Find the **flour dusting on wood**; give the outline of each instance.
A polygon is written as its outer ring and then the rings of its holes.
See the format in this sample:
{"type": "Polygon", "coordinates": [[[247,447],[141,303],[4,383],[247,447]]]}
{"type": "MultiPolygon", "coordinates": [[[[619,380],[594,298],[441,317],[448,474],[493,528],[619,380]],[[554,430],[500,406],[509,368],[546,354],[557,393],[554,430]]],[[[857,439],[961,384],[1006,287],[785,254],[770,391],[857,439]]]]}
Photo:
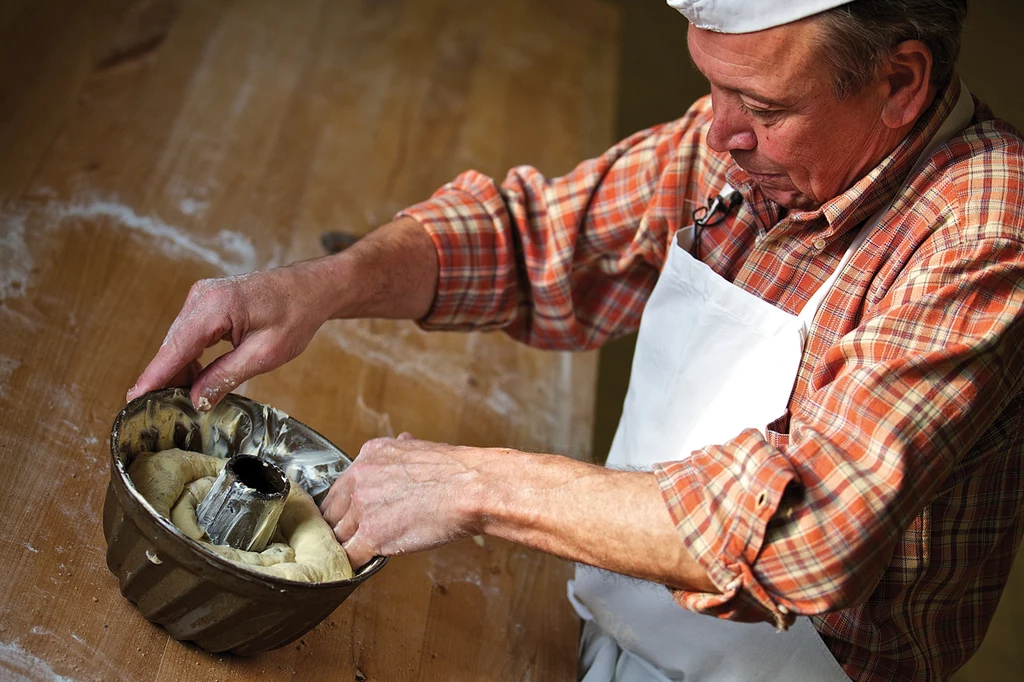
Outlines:
{"type": "Polygon", "coordinates": [[[0,642],[0,671],[5,671],[13,675],[15,679],[22,679],[43,682],[74,682],[72,678],[67,677],[57,674],[48,663],[21,647],[19,641],[7,642],[0,642]]]}
{"type": "MultiPolygon", "coordinates": [[[[25,290],[33,286],[32,269],[38,263],[48,262],[43,256],[53,245],[51,235],[70,229],[79,229],[85,225],[98,229],[120,231],[154,246],[169,258],[199,261],[213,266],[221,275],[235,275],[275,266],[280,259],[280,248],[275,245],[269,257],[262,257],[252,240],[240,232],[224,229],[212,235],[196,234],[166,222],[158,215],[140,213],[130,206],[110,197],[92,197],[66,202],[50,199],[42,203],[34,202],[13,203],[0,210],[0,298],[23,297],[25,290]]],[[[206,208],[206,202],[182,202],[181,211],[187,215],[201,214],[206,208]]]]}
{"type": "Polygon", "coordinates": [[[0,356],[0,397],[8,397],[9,388],[12,375],[22,364],[20,360],[10,357],[4,356],[0,356]]]}
{"type": "MultiPolygon", "coordinates": [[[[466,334],[461,348],[451,349],[441,347],[426,340],[433,332],[425,332],[409,323],[383,333],[375,332],[373,322],[361,320],[328,323],[321,332],[348,354],[435,389],[460,396],[471,395],[473,403],[481,406],[522,430],[532,430],[556,452],[568,454],[585,448],[588,441],[573,442],[573,399],[572,354],[561,353],[559,371],[552,377],[532,382],[523,382],[523,373],[513,368],[503,371],[491,364],[485,373],[475,373],[471,365],[480,334],[466,334]]],[[[589,434],[580,434],[580,438],[589,438],[589,434]]]]}
{"type": "Polygon", "coordinates": [[[202,216],[209,206],[209,202],[188,198],[184,198],[179,204],[179,209],[183,215],[190,216],[202,216]]]}
{"type": "Polygon", "coordinates": [[[15,211],[3,210],[0,214],[0,299],[23,295],[34,262],[25,240],[25,228],[26,216],[15,211]]]}
{"type": "Polygon", "coordinates": [[[111,200],[95,200],[91,202],[55,206],[55,212],[61,221],[72,219],[84,220],[99,226],[126,230],[133,235],[149,237],[155,240],[165,254],[171,257],[182,257],[200,260],[214,266],[227,275],[239,274],[259,269],[263,264],[258,260],[256,250],[251,240],[237,232],[222,230],[212,237],[194,235],[166,223],[157,216],[140,215],[128,206],[111,200]]]}

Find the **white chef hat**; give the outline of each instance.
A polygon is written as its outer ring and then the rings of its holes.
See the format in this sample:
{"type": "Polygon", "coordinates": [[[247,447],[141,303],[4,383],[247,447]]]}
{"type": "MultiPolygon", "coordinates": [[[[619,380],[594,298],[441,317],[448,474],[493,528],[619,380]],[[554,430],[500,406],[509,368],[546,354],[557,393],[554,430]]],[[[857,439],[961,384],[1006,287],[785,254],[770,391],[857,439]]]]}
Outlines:
{"type": "Polygon", "coordinates": [[[668,0],[668,4],[683,14],[696,27],[722,33],[746,33],[759,31],[799,20],[850,2],[850,0],[668,0]]]}

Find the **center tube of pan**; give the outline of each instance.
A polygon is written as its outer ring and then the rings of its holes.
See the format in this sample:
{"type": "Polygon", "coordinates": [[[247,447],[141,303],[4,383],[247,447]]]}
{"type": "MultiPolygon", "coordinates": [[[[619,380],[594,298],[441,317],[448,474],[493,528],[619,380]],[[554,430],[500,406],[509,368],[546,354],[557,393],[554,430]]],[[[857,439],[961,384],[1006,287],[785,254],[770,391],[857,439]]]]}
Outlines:
{"type": "Polygon", "coordinates": [[[206,532],[213,544],[230,546],[236,549],[259,552],[265,548],[273,535],[290,489],[290,481],[281,469],[272,463],[253,455],[241,454],[233,457],[227,462],[207,495],[197,508],[197,522],[206,532]]]}

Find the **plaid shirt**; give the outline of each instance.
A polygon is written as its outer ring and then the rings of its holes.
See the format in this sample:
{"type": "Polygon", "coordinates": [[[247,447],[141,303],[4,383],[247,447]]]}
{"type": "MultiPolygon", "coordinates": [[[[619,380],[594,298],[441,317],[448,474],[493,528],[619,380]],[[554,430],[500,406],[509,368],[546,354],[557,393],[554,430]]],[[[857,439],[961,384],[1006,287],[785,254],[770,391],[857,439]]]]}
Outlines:
{"type": "Polygon", "coordinates": [[[709,97],[699,100],[682,119],[635,134],[561,178],[549,180],[530,167],[515,167],[500,185],[476,172],[464,173],[428,200],[402,212],[420,221],[435,242],[441,270],[436,300],[422,326],[437,329],[499,328],[530,345],[553,349],[588,349],[635,329],[676,231],[728,181],[745,197],[740,209],[701,235],[701,259],[723,278],[794,315],[833,270],[865,220],[895,201],[824,300],[810,332],[787,414],[764,431],[749,429],[731,441],[702,448],[684,461],[663,463],[654,468],[681,540],[724,594],[677,592],[676,599],[685,608],[730,619],[789,624],[796,613],[808,615],[848,675],[857,680],[945,679],[977,650],[993,615],[1021,537],[1024,499],[1024,140],[977,101],[972,126],[940,147],[913,176],[912,166],[955,103],[961,87],[954,82],[892,153],[847,191],[815,210],[785,216],[726,155],[715,153],[704,143],[712,115],[709,97]]]}

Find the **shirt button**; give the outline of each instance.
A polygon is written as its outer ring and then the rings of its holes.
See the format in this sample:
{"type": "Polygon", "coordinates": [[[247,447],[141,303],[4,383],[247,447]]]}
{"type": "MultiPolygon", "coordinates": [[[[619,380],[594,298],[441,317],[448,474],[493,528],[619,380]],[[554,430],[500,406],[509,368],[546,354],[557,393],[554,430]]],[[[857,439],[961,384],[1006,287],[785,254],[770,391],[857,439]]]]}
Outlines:
{"type": "Polygon", "coordinates": [[[820,252],[824,250],[827,245],[827,241],[823,238],[819,237],[813,241],[813,245],[814,249],[820,252]]]}

